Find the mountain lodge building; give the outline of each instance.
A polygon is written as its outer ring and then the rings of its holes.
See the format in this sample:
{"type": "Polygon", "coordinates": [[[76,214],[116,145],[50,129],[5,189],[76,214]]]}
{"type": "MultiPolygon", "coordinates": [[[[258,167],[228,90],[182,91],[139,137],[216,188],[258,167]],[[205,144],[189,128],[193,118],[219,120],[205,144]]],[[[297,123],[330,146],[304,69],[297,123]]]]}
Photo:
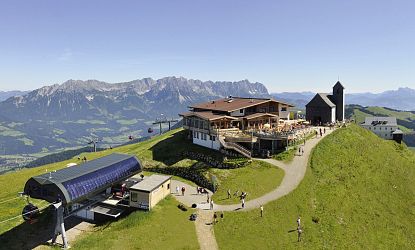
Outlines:
{"type": "Polygon", "coordinates": [[[267,149],[271,153],[275,153],[286,147],[295,137],[295,132],[292,124],[295,122],[290,120],[290,108],[294,107],[293,105],[269,98],[253,98],[233,97],[229,97],[198,104],[189,107],[190,111],[179,115],[183,117],[183,128],[188,132],[188,137],[195,144],[217,150],[223,149],[235,151],[247,157],[251,157],[254,151],[257,153],[267,149]]]}

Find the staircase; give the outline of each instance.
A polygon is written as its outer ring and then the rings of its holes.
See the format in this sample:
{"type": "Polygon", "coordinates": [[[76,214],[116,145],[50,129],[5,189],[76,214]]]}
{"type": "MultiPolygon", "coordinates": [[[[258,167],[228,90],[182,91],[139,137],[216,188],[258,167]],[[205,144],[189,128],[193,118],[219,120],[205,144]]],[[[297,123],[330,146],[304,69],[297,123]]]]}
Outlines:
{"type": "Polygon", "coordinates": [[[252,158],[251,153],[250,151],[238,144],[234,142],[226,142],[222,136],[219,136],[219,140],[222,146],[227,149],[231,149],[234,150],[239,153],[245,156],[245,157],[252,158]]]}

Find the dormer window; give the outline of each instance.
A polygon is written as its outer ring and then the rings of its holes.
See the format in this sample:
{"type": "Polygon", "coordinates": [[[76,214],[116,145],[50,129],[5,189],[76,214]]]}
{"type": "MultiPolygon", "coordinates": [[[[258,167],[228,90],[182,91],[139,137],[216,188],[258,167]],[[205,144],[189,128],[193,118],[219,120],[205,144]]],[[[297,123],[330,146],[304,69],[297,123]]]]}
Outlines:
{"type": "Polygon", "coordinates": [[[243,114],[243,109],[240,109],[239,112],[241,114],[243,114]]]}

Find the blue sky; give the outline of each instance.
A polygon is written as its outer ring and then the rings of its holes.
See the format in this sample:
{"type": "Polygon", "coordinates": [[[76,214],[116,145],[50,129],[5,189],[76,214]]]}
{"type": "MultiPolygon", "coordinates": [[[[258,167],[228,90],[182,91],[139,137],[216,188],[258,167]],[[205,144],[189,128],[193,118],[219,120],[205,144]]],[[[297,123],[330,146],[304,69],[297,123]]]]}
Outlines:
{"type": "Polygon", "coordinates": [[[247,79],[264,83],[271,92],[290,91],[329,91],[339,75],[348,92],[379,91],[405,86],[415,88],[415,1],[352,0],[344,1],[327,0],[323,1],[296,0],[286,1],[197,1],[168,0],[164,1],[46,1],[1,0],[0,5],[0,90],[20,89],[25,90],[62,82],[68,79],[96,79],[111,82],[118,82],[147,77],[159,78],[172,75],[205,80],[234,80],[247,79]]]}

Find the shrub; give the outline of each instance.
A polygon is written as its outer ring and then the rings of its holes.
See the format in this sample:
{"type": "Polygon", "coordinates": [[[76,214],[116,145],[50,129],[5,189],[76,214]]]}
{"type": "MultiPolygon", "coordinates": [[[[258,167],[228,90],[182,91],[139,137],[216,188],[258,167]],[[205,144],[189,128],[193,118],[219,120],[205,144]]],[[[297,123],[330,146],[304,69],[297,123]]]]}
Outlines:
{"type": "Polygon", "coordinates": [[[317,224],[318,224],[320,220],[319,217],[315,216],[312,216],[312,221],[317,224]]]}

